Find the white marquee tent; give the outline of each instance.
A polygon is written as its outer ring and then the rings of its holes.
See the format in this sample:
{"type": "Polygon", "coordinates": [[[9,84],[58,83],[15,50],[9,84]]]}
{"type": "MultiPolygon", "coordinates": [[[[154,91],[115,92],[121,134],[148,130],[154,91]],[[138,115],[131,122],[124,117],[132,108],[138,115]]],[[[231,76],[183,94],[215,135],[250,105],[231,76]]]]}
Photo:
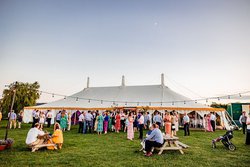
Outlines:
{"type": "Polygon", "coordinates": [[[42,105],[39,106],[25,107],[24,112],[24,123],[32,122],[32,110],[37,109],[43,111],[51,110],[54,116],[61,110],[65,110],[69,112],[73,113],[78,110],[98,110],[102,111],[107,110],[112,110],[116,108],[126,107],[145,108],[152,112],[155,110],[162,112],[165,110],[175,110],[179,113],[183,114],[184,112],[189,113],[195,111],[202,117],[210,112],[215,112],[224,119],[221,119],[223,125],[226,126],[227,122],[225,116],[225,109],[212,108],[196,102],[188,98],[173,91],[167,87],[164,83],[164,77],[162,73],[162,81],[161,85],[153,85],[131,86],[125,86],[125,81],[123,77],[121,86],[101,87],[89,87],[89,78],[88,80],[87,87],[81,91],[77,93],[57,101],[42,105]]]}

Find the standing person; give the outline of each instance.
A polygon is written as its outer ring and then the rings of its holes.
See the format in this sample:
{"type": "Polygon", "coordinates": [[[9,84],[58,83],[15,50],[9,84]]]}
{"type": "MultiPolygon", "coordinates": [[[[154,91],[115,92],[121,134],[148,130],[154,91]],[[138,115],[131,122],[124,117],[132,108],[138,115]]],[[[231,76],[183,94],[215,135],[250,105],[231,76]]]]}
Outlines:
{"type": "Polygon", "coordinates": [[[115,129],[118,134],[119,132],[119,131],[121,128],[121,118],[119,110],[116,115],[115,120],[116,121],[115,124],[115,129]]]}
{"type": "MultiPolygon", "coordinates": [[[[104,119],[102,115],[102,114],[97,113],[97,117],[96,121],[98,122],[97,125],[97,131],[98,135],[101,134],[102,134],[103,130],[103,123],[104,119]]],[[[107,116],[108,118],[108,115],[107,116]]],[[[107,122],[108,124],[108,121],[107,122]]]]}
{"type": "Polygon", "coordinates": [[[153,119],[153,122],[157,124],[159,126],[159,130],[160,129],[162,121],[162,118],[157,110],[156,109],[155,114],[156,114],[153,119]]]}
{"type": "Polygon", "coordinates": [[[70,131],[71,127],[71,114],[72,113],[68,112],[68,124],[67,131],[70,131]]]}
{"type": "Polygon", "coordinates": [[[60,124],[61,116],[61,111],[59,111],[56,115],[56,122],[60,124]]]}
{"type": "Polygon", "coordinates": [[[84,113],[83,111],[79,117],[79,121],[78,119],[79,124],[78,133],[83,133],[83,125],[84,121],[83,123],[84,119],[84,113]]]}
{"type": "Polygon", "coordinates": [[[39,123],[40,111],[38,110],[37,109],[34,116],[34,120],[35,124],[38,123],[39,123]]]}
{"type": "Polygon", "coordinates": [[[247,118],[246,113],[247,112],[243,111],[241,117],[240,115],[239,121],[242,126],[243,134],[245,134],[246,128],[246,120],[247,118]]]}
{"type": "Polygon", "coordinates": [[[108,131],[112,131],[112,120],[111,116],[109,112],[107,112],[108,114],[108,131]]]}
{"type": "Polygon", "coordinates": [[[33,110],[32,113],[33,122],[32,123],[32,128],[33,128],[35,124],[35,120],[36,110],[33,110]]]}
{"type": "Polygon", "coordinates": [[[171,137],[176,136],[176,128],[175,130],[176,124],[175,126],[176,122],[176,114],[175,116],[173,112],[170,113],[171,119],[171,137]]]}
{"type": "Polygon", "coordinates": [[[85,117],[86,123],[86,133],[88,128],[89,129],[89,133],[93,132],[92,131],[93,121],[93,117],[90,110],[89,112],[88,110],[88,112],[85,117]]]}
{"type": "Polygon", "coordinates": [[[41,128],[43,129],[43,126],[45,122],[45,116],[44,112],[40,112],[39,119],[39,123],[41,128]]]}
{"type": "Polygon", "coordinates": [[[177,131],[179,131],[179,118],[178,114],[175,110],[173,111],[175,118],[175,128],[174,135],[177,135],[177,131]]]}
{"type": "Polygon", "coordinates": [[[190,119],[188,115],[186,114],[188,113],[184,113],[183,121],[184,123],[184,136],[188,136],[187,135],[189,136],[190,134],[189,127],[190,119]]]}
{"type": "Polygon", "coordinates": [[[246,136],[246,140],[245,144],[248,145],[250,145],[250,112],[249,112],[246,120],[247,130],[246,136]]]}
{"type": "Polygon", "coordinates": [[[158,125],[157,124],[153,124],[152,129],[152,131],[150,135],[146,138],[145,143],[145,149],[146,153],[145,156],[150,157],[148,156],[152,156],[152,151],[151,153],[152,147],[160,147],[162,146],[164,141],[163,136],[163,135],[160,130],[158,125]]]}
{"type": "Polygon", "coordinates": [[[134,120],[133,124],[134,130],[134,132],[137,132],[138,128],[138,116],[136,112],[134,112],[133,116],[134,120]]]}
{"type": "Polygon", "coordinates": [[[167,111],[165,111],[165,115],[164,119],[165,125],[165,130],[166,136],[171,136],[171,117],[169,112],[167,111]]]}
{"type": "Polygon", "coordinates": [[[68,122],[67,124],[68,119],[67,115],[65,111],[62,111],[61,115],[60,126],[63,132],[64,131],[67,129],[68,122]]]}
{"type": "Polygon", "coordinates": [[[128,122],[127,133],[127,137],[129,140],[133,140],[134,136],[133,123],[134,121],[132,112],[130,112],[128,116],[128,120],[129,124],[128,122]]]}
{"type": "Polygon", "coordinates": [[[146,114],[144,118],[144,123],[145,129],[149,129],[150,123],[150,117],[149,112],[146,112],[146,114]]]}
{"type": "Polygon", "coordinates": [[[139,139],[141,139],[142,141],[143,137],[143,134],[144,120],[143,112],[139,112],[140,119],[139,117],[138,121],[139,133],[139,139]]]}
{"type": "Polygon", "coordinates": [[[109,117],[108,112],[106,112],[104,118],[104,122],[103,127],[104,125],[104,133],[107,134],[109,121],[109,117]]]}
{"type": "Polygon", "coordinates": [[[122,110],[120,115],[121,119],[121,130],[124,131],[125,127],[125,114],[122,110]]]}
{"type": "Polygon", "coordinates": [[[211,113],[209,113],[206,118],[207,120],[207,130],[208,132],[212,132],[213,131],[212,128],[210,119],[211,115],[211,113]]]}
{"type": "Polygon", "coordinates": [[[48,128],[50,128],[51,125],[52,113],[50,110],[48,110],[46,115],[47,127],[48,128]]]}
{"type": "Polygon", "coordinates": [[[20,129],[21,128],[21,124],[23,120],[23,111],[21,110],[18,115],[17,117],[18,123],[18,128],[20,129]]]}
{"type": "Polygon", "coordinates": [[[17,117],[15,112],[14,111],[13,109],[12,111],[8,113],[8,117],[10,121],[10,130],[12,127],[13,124],[13,128],[16,129],[16,121],[17,117]]]}
{"type": "Polygon", "coordinates": [[[93,129],[95,129],[95,125],[97,121],[96,122],[96,118],[97,114],[96,116],[97,112],[99,113],[98,109],[97,111],[92,111],[91,113],[93,117],[92,123],[93,127],[92,125],[92,131],[96,131],[93,129]]]}
{"type": "Polygon", "coordinates": [[[129,123],[128,119],[128,115],[126,115],[125,118],[125,125],[124,132],[126,132],[128,128],[129,123]]]}
{"type": "Polygon", "coordinates": [[[216,124],[215,125],[216,121],[215,123],[216,119],[216,117],[213,112],[211,112],[210,121],[212,128],[213,132],[215,132],[215,128],[216,124]]]}
{"type": "Polygon", "coordinates": [[[203,118],[203,127],[206,133],[208,125],[208,121],[207,117],[209,117],[205,114],[203,118]]]}

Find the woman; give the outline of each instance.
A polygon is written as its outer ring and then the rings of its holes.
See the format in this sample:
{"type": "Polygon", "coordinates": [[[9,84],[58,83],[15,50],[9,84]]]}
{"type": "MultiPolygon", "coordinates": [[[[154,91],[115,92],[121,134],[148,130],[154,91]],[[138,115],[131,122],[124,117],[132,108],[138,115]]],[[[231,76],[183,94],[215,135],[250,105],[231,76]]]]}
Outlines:
{"type": "Polygon", "coordinates": [[[112,131],[112,119],[110,113],[108,111],[108,119],[109,117],[108,126],[108,130],[111,131],[112,131]]]}
{"type": "Polygon", "coordinates": [[[208,126],[208,121],[207,117],[208,117],[205,113],[203,120],[203,127],[206,133],[208,126]]]}
{"type": "Polygon", "coordinates": [[[245,144],[248,145],[250,145],[250,111],[247,117],[246,123],[247,127],[246,132],[246,140],[245,144]]]}
{"type": "Polygon", "coordinates": [[[209,113],[207,116],[207,121],[206,119],[207,123],[207,131],[212,132],[212,130],[213,132],[211,123],[210,118],[211,114],[209,113]]]}
{"type": "Polygon", "coordinates": [[[116,120],[115,125],[115,129],[118,134],[121,126],[121,118],[119,112],[120,111],[118,111],[115,117],[115,122],[116,120]]]}
{"type": "Polygon", "coordinates": [[[96,113],[96,117],[95,120],[96,118],[94,126],[94,131],[98,132],[97,131],[98,125],[98,118],[100,114],[98,113],[96,113]]]}
{"type": "Polygon", "coordinates": [[[104,121],[104,125],[103,123],[104,129],[104,133],[107,134],[108,127],[109,117],[107,111],[105,114],[104,121]]]}
{"type": "Polygon", "coordinates": [[[60,121],[60,125],[63,132],[64,131],[67,129],[67,124],[68,120],[67,116],[65,112],[62,112],[60,121]]]}
{"type": "Polygon", "coordinates": [[[69,111],[68,116],[68,125],[67,130],[70,131],[71,127],[71,113],[69,111]]]}
{"type": "Polygon", "coordinates": [[[134,111],[133,118],[134,122],[133,123],[134,132],[137,132],[138,124],[138,117],[136,113],[134,111]]]}
{"type": "Polygon", "coordinates": [[[170,113],[171,117],[171,135],[172,133],[171,137],[176,136],[176,125],[175,125],[177,121],[176,115],[172,112],[170,113]]]}
{"type": "Polygon", "coordinates": [[[58,148],[61,149],[63,144],[63,133],[61,129],[60,130],[60,126],[57,122],[54,127],[54,132],[52,136],[52,139],[53,143],[57,144],[58,148]]]}
{"type": "Polygon", "coordinates": [[[175,120],[175,134],[176,136],[176,132],[179,131],[179,117],[177,112],[175,111],[174,110],[175,120]]]}
{"type": "Polygon", "coordinates": [[[128,116],[128,120],[129,124],[128,122],[127,133],[127,137],[129,140],[133,140],[134,136],[133,123],[134,121],[132,113],[130,112],[128,116]]]}
{"type": "Polygon", "coordinates": [[[41,112],[39,116],[39,123],[41,127],[42,129],[45,122],[45,116],[44,112],[41,112]]]}
{"type": "Polygon", "coordinates": [[[169,112],[165,111],[165,115],[164,119],[165,125],[165,131],[167,137],[167,135],[171,136],[171,116],[169,112]]]}
{"type": "Polygon", "coordinates": [[[97,131],[98,135],[102,133],[103,129],[103,123],[104,119],[101,113],[100,116],[98,112],[97,114],[97,118],[96,119],[97,121],[95,122],[99,122],[97,124],[97,131]]]}
{"type": "Polygon", "coordinates": [[[21,110],[18,115],[17,117],[18,123],[18,128],[21,128],[21,124],[23,120],[23,111],[21,110]]]}

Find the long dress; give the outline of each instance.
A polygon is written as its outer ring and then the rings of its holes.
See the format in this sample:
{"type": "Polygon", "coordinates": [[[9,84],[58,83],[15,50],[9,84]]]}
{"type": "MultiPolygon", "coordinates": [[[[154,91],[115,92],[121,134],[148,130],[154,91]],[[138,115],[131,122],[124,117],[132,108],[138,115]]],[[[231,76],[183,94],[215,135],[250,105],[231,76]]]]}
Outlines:
{"type": "Polygon", "coordinates": [[[63,115],[65,116],[61,117],[60,124],[61,129],[65,129],[64,130],[66,129],[68,124],[67,123],[68,120],[67,115],[63,115]]]}
{"type": "Polygon", "coordinates": [[[97,118],[97,123],[98,121],[97,128],[97,132],[102,132],[103,130],[103,123],[104,119],[102,115],[99,115],[97,118]]]}
{"type": "Polygon", "coordinates": [[[132,117],[132,116],[128,118],[128,122],[127,133],[127,137],[130,141],[131,140],[135,137],[134,136],[133,123],[134,121],[132,117]]]}
{"type": "Polygon", "coordinates": [[[177,114],[175,117],[175,130],[176,132],[179,131],[179,122],[177,114]]]}
{"type": "Polygon", "coordinates": [[[96,116],[96,118],[94,126],[94,131],[97,131],[98,123],[98,117],[100,116],[96,116]]]}
{"type": "Polygon", "coordinates": [[[106,115],[104,118],[104,126],[103,124],[104,127],[104,131],[107,132],[108,128],[109,117],[106,115]]]}
{"type": "Polygon", "coordinates": [[[109,118],[108,125],[108,130],[111,131],[112,129],[112,120],[110,115],[108,115],[108,120],[109,118]]]}
{"type": "Polygon", "coordinates": [[[207,121],[206,119],[207,123],[207,131],[211,131],[209,132],[213,131],[212,128],[210,120],[210,117],[208,116],[206,117],[207,121]]]}
{"type": "Polygon", "coordinates": [[[115,126],[116,131],[119,131],[121,126],[121,119],[120,114],[117,114],[115,118],[116,121],[115,126]]]}
{"type": "Polygon", "coordinates": [[[166,115],[164,119],[165,123],[165,131],[166,135],[169,134],[167,135],[171,135],[171,116],[169,115],[170,116],[166,115]]]}

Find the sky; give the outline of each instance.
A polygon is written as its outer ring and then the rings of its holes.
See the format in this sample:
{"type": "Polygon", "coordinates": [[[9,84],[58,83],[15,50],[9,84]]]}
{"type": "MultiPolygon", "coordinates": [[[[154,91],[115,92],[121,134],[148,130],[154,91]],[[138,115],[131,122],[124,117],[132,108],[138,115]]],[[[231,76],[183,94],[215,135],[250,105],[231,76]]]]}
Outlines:
{"type": "MultiPolygon", "coordinates": [[[[121,85],[121,76],[125,75],[126,85],[145,85],[160,84],[160,74],[165,73],[165,84],[175,91],[191,98],[225,95],[239,92],[250,91],[250,0],[244,0],[147,0],[78,0],[21,0],[0,0],[0,95],[7,84],[17,81],[24,82],[39,82],[41,86],[40,90],[66,95],[70,95],[86,88],[87,77],[90,77],[90,86],[94,87],[101,86],[116,86],[121,85]]],[[[39,102],[48,102],[60,97],[51,98],[51,96],[42,95],[39,102]]]]}

